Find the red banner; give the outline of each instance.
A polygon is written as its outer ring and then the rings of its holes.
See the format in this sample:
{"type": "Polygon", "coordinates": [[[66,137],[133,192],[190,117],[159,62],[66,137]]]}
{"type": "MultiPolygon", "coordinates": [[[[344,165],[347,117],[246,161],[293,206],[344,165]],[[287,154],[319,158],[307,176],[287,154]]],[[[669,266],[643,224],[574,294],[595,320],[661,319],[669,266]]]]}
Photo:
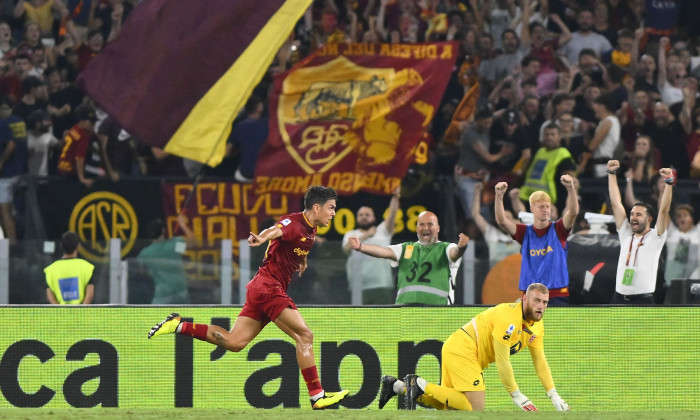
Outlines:
{"type": "Polygon", "coordinates": [[[418,44],[327,44],[292,69],[276,77],[270,104],[270,135],[258,159],[255,180],[256,194],[273,193],[303,194],[308,186],[319,184],[333,187],[340,194],[350,194],[361,191],[387,195],[399,185],[409,166],[415,159],[416,148],[437,109],[455,62],[456,42],[418,44]]]}

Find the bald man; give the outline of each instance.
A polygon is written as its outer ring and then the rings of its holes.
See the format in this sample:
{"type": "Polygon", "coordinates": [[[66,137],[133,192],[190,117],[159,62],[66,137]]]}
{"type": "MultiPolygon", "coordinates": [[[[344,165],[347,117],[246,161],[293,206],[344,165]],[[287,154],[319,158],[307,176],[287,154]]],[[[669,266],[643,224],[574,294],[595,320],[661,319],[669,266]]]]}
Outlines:
{"type": "Polygon", "coordinates": [[[468,245],[469,237],[460,232],[457,243],[451,243],[443,242],[438,239],[440,228],[437,217],[433,212],[425,211],[418,216],[416,229],[418,241],[382,247],[361,242],[357,236],[350,237],[349,242],[352,249],[374,257],[390,259],[393,267],[398,266],[397,293],[396,304],[437,305],[450,305],[454,303],[454,290],[456,279],[456,273],[461,263],[461,258],[468,245]]]}

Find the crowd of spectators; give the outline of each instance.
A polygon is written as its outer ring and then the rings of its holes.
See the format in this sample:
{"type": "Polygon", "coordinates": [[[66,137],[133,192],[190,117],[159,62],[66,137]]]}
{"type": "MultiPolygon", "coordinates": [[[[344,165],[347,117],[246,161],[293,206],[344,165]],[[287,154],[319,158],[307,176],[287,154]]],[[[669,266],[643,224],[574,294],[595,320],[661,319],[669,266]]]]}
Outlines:
{"type": "MultiPolygon", "coordinates": [[[[193,176],[199,173],[250,182],[255,159],[267,135],[266,105],[274,75],[285,70],[323,44],[335,42],[408,43],[452,40],[459,43],[459,53],[448,86],[430,129],[432,164],[422,168],[437,176],[452,177],[460,223],[478,239],[480,235],[471,214],[476,184],[483,193],[479,204],[486,221],[493,223],[492,186],[503,180],[523,191],[537,183],[557,189],[559,174],[569,173],[579,179],[604,177],[607,159],[620,159],[625,168],[623,177],[652,188],[659,167],[673,167],[679,179],[700,178],[700,104],[696,104],[700,71],[700,27],[692,24],[692,17],[700,14],[700,1],[675,0],[315,0],[295,28],[241,115],[235,121],[224,162],[216,168],[205,168],[140,143],[74,87],[73,83],[87,63],[122,32],[122,24],[140,0],[3,0],[0,11],[0,220],[10,241],[17,240],[11,216],[12,192],[20,175],[66,176],[89,187],[97,177],[117,182],[125,176],[193,176]],[[469,93],[478,93],[476,110],[465,109],[463,98],[469,93]]],[[[600,203],[582,203],[582,210],[600,211],[600,203]]],[[[555,202],[561,214],[563,200],[555,202]]]]}

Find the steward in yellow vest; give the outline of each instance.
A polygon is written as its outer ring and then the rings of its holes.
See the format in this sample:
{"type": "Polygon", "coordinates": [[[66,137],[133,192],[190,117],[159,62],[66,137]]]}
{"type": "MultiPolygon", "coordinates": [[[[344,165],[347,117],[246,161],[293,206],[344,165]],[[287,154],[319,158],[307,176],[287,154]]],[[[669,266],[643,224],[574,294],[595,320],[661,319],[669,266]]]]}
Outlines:
{"type": "Polygon", "coordinates": [[[94,294],[94,287],[91,281],[94,269],[94,265],[84,260],[77,257],[77,248],[79,243],[79,239],[77,234],[73,232],[66,232],[62,237],[61,242],[63,253],[62,259],[56,261],[44,269],[47,285],[46,293],[48,301],[53,304],[91,304],[94,294]]]}

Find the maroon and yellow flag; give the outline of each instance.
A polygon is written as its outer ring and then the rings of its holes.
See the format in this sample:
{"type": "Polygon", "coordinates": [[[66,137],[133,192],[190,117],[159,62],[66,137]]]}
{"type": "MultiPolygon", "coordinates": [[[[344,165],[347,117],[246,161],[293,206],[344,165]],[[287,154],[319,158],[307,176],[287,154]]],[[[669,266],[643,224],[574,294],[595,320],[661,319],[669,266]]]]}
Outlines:
{"type": "Polygon", "coordinates": [[[125,23],[120,35],[92,60],[80,76],[77,83],[128,131],[145,143],[162,148],[168,152],[214,166],[222,160],[233,120],[269,66],[281,45],[313,0],[209,0],[203,1],[181,0],[148,0],[137,5],[125,23]]]}
{"type": "Polygon", "coordinates": [[[270,135],[258,158],[255,181],[257,193],[273,192],[303,194],[309,185],[321,184],[332,187],[340,194],[351,194],[361,190],[374,193],[387,194],[397,187],[414,159],[414,150],[434,115],[454,66],[457,44],[449,42],[418,44],[327,44],[292,69],[277,76],[270,102],[270,135]]]}

